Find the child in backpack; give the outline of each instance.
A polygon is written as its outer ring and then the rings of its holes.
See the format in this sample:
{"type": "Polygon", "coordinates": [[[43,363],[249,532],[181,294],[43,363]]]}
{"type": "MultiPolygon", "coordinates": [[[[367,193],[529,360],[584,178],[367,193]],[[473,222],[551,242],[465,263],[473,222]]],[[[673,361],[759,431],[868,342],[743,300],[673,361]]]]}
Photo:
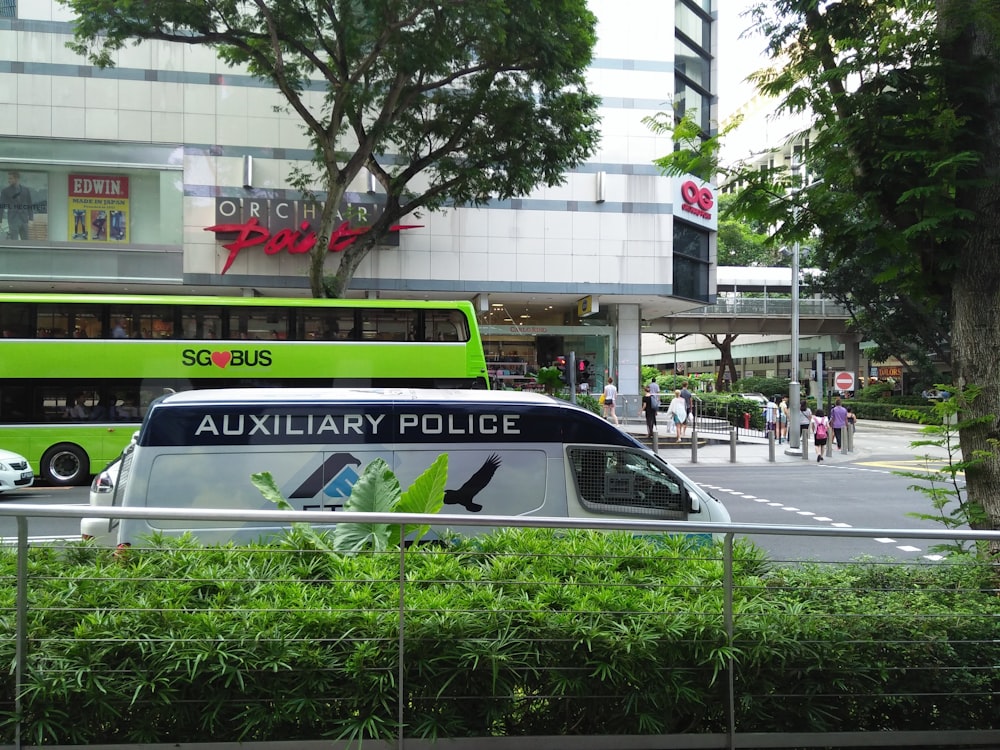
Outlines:
{"type": "Polygon", "coordinates": [[[812,417],[811,423],[814,439],[814,444],[817,456],[817,462],[823,462],[823,452],[828,441],[830,428],[829,419],[826,417],[823,409],[817,409],[815,413],[812,417]]]}

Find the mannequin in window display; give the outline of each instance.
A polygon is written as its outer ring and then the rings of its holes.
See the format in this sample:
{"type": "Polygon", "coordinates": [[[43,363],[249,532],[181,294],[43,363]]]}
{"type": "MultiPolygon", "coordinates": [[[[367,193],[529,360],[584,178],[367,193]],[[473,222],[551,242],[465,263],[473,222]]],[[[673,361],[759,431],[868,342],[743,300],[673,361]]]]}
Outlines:
{"type": "Polygon", "coordinates": [[[20,172],[11,170],[7,175],[8,184],[0,193],[0,222],[6,216],[8,228],[7,238],[13,240],[27,240],[29,225],[33,218],[33,212],[31,194],[28,188],[20,183],[20,172]]]}

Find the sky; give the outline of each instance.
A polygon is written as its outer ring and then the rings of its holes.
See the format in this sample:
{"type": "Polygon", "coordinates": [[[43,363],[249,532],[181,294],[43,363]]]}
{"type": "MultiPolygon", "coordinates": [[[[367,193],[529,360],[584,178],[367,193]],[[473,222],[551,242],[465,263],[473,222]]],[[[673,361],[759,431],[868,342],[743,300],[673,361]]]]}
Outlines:
{"type": "Polygon", "coordinates": [[[719,106],[720,118],[725,118],[753,96],[753,87],[743,78],[767,64],[763,51],[766,42],[759,36],[740,38],[751,22],[740,15],[760,0],[719,0],[719,50],[718,54],[719,88],[719,106]]]}
{"type": "MultiPolygon", "coordinates": [[[[718,72],[719,116],[721,124],[730,115],[754,99],[755,88],[744,79],[750,74],[771,64],[765,53],[766,41],[760,34],[744,34],[751,23],[749,19],[740,15],[760,0],[718,0],[719,9],[718,18],[719,29],[718,72]]],[[[804,115],[784,115],[777,117],[772,114],[774,103],[758,99],[754,106],[745,110],[743,124],[723,140],[721,157],[724,163],[749,158],[754,154],[779,145],[791,134],[809,126],[808,117],[804,115]]]]}

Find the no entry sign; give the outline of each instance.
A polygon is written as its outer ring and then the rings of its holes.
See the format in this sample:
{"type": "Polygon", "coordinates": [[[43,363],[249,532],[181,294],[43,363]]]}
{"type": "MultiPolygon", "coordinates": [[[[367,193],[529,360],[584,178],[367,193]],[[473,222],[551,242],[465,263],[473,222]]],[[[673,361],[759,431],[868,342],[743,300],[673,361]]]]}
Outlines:
{"type": "Polygon", "coordinates": [[[844,392],[853,391],[855,384],[855,377],[853,373],[845,371],[841,371],[836,373],[834,380],[834,385],[837,390],[844,392]]]}

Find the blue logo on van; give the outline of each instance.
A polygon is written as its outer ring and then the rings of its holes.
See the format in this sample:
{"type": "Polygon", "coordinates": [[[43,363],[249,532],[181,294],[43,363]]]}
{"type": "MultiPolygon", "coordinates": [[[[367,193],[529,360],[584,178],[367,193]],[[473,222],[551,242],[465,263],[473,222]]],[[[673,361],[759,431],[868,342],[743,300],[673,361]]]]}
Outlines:
{"type": "Polygon", "coordinates": [[[336,498],[347,498],[350,496],[353,486],[359,478],[358,473],[350,466],[345,466],[324,488],[323,492],[326,496],[336,498]]]}
{"type": "Polygon", "coordinates": [[[330,497],[349,497],[353,484],[357,481],[359,475],[353,467],[361,467],[361,461],[349,453],[337,453],[330,456],[297,488],[290,494],[290,498],[313,498],[322,491],[330,497]]]}

